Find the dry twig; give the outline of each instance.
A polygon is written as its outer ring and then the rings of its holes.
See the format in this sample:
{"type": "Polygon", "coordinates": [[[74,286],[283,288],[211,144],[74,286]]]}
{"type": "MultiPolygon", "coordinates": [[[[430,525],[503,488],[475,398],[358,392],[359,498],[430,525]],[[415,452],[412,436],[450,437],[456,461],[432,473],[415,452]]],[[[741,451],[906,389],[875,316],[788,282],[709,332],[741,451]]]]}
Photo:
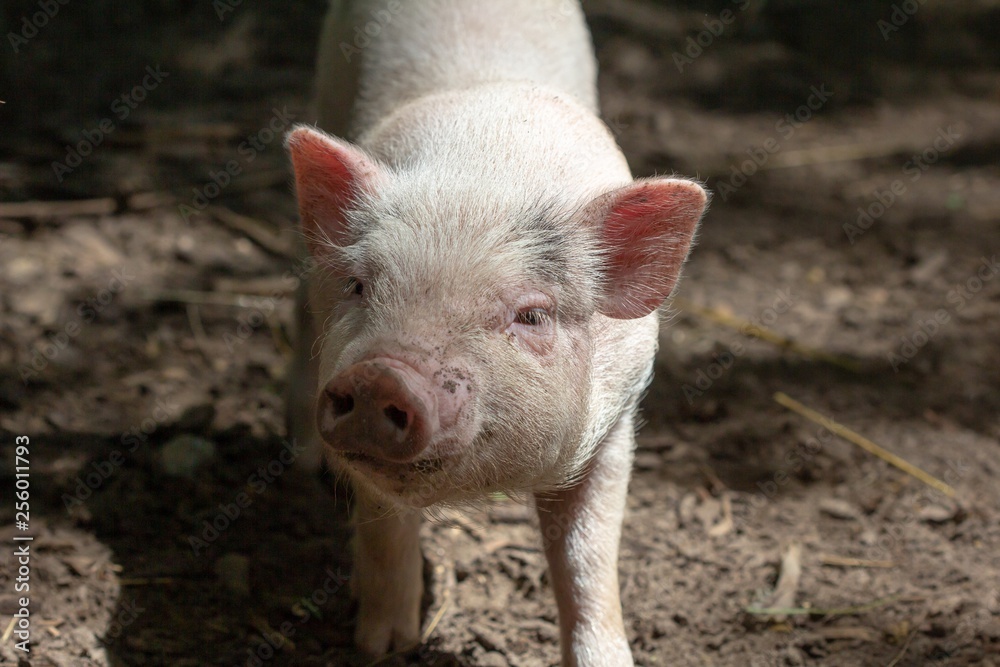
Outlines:
{"type": "Polygon", "coordinates": [[[900,651],[885,667],[895,667],[905,655],[916,632],[911,632],[907,637],[900,651]]]}
{"type": "Polygon", "coordinates": [[[118,214],[124,211],[135,211],[152,209],[172,204],[176,200],[170,193],[154,191],[131,194],[121,200],[114,197],[106,197],[86,199],[45,201],[39,200],[20,202],[0,202],[0,218],[26,218],[40,220],[66,218],[80,216],[102,216],[118,214]]]}
{"type": "Polygon", "coordinates": [[[841,567],[883,568],[891,568],[896,566],[895,561],[885,560],[871,560],[846,557],[830,554],[824,554],[819,556],[820,564],[841,567]]]}
{"type": "Polygon", "coordinates": [[[268,224],[254,218],[240,214],[226,207],[216,205],[207,207],[205,212],[231,229],[244,235],[266,251],[279,256],[293,259],[296,255],[294,242],[287,237],[283,237],[268,224]]]}
{"type": "Polygon", "coordinates": [[[956,493],[954,488],[929,474],[907,461],[883,448],[870,440],[796,401],[782,392],[778,392],[773,396],[776,402],[818,424],[844,439],[855,444],[876,456],[950,497],[954,497],[956,493]]]}

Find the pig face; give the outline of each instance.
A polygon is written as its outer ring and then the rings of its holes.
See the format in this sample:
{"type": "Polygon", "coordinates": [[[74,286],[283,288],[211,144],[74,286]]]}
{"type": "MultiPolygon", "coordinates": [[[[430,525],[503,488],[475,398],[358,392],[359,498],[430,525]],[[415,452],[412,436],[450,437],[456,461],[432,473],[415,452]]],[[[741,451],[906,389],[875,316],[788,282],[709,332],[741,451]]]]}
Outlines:
{"type": "Polygon", "coordinates": [[[356,147],[305,127],[289,135],[304,234],[320,269],[311,282],[310,304],[324,328],[315,351],[320,358],[315,422],[335,468],[399,503],[414,507],[474,500],[492,491],[521,492],[541,489],[572,478],[591,412],[594,348],[602,320],[648,317],[671,292],[705,202],[704,192],[694,183],[667,179],[638,183],[583,203],[523,197],[523,193],[485,193],[475,178],[387,167],[356,147]]]}

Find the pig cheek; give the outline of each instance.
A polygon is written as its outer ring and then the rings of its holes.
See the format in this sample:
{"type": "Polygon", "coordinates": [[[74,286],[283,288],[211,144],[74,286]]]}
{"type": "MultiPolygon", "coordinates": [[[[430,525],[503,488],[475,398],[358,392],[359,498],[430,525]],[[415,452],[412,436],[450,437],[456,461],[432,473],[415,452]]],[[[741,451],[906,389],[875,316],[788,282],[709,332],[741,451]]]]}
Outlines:
{"type": "Polygon", "coordinates": [[[576,394],[580,383],[586,384],[586,374],[570,373],[560,357],[568,348],[564,341],[553,341],[548,344],[552,348],[543,360],[529,358],[523,353],[511,358],[510,366],[502,371],[503,382],[497,392],[508,400],[494,400],[489,421],[495,425],[494,437],[490,443],[499,460],[504,461],[509,479],[529,485],[535,480],[546,477],[556,467],[564,449],[573,440],[574,424],[580,420],[576,394]]]}
{"type": "Polygon", "coordinates": [[[559,362],[551,368],[550,388],[546,398],[553,410],[551,417],[554,429],[562,434],[562,441],[551,443],[560,461],[573,456],[586,425],[590,394],[593,380],[592,375],[592,345],[587,330],[572,330],[564,332],[554,353],[559,362]]]}

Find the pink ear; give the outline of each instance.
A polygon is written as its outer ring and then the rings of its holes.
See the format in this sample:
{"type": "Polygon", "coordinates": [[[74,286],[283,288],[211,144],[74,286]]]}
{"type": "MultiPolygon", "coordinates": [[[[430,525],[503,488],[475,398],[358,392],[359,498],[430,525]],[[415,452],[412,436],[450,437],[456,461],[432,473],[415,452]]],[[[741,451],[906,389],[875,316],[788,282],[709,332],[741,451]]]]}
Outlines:
{"type": "Polygon", "coordinates": [[[600,310],[606,316],[618,319],[630,319],[642,317],[657,309],[669,296],[675,286],[691,245],[694,234],[707,203],[707,195],[701,186],[691,181],[662,178],[638,181],[611,193],[607,197],[602,230],[602,243],[606,253],[605,277],[607,281],[606,292],[600,310]]]}
{"type": "Polygon", "coordinates": [[[371,189],[383,177],[379,165],[359,149],[348,143],[307,127],[298,127],[289,134],[286,140],[293,164],[301,222],[310,252],[315,255],[323,254],[331,243],[339,247],[351,243],[345,212],[361,192],[371,189]]]}

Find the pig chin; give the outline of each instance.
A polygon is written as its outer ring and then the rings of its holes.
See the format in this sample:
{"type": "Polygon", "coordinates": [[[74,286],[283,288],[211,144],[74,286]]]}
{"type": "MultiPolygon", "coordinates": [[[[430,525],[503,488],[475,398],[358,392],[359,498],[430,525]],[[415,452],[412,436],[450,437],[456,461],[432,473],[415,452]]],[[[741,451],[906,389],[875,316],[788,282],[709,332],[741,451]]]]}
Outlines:
{"type": "Polygon", "coordinates": [[[354,482],[366,488],[375,495],[387,498],[392,504],[420,509],[446,501],[454,496],[454,489],[449,488],[446,461],[428,459],[406,464],[390,463],[357,455],[347,454],[328,448],[328,454],[332,468],[347,474],[354,482]]]}
{"type": "Polygon", "coordinates": [[[357,483],[391,500],[394,504],[420,508],[457,499],[462,494],[456,482],[465,463],[459,453],[463,448],[461,443],[450,440],[439,443],[432,443],[425,452],[411,461],[401,462],[389,461],[357,451],[345,451],[343,444],[326,443],[326,453],[331,468],[348,475],[357,483]]]}

